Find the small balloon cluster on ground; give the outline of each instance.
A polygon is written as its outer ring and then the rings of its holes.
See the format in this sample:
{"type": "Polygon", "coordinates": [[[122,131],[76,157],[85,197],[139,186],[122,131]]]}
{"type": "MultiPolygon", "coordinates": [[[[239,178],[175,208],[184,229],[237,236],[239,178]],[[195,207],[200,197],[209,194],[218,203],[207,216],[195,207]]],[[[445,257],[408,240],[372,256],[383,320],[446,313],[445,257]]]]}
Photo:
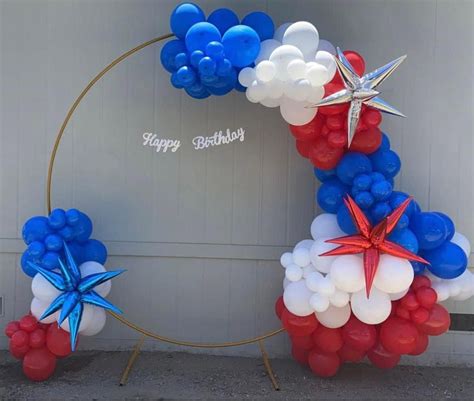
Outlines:
{"type": "Polygon", "coordinates": [[[29,266],[29,261],[44,268],[50,270],[59,268],[59,257],[64,258],[64,243],[67,243],[76,260],[81,263],[85,261],[95,261],[103,265],[107,258],[107,251],[102,242],[90,238],[93,228],[92,222],[86,214],[76,209],[70,209],[66,211],[62,209],[54,209],[48,217],[42,216],[36,216],[31,218],[23,225],[22,236],[25,243],[28,247],[24,252],[21,259],[21,266],[25,274],[33,278],[37,272],[29,266]]]}
{"type": "Polygon", "coordinates": [[[251,12],[240,21],[236,14],[229,9],[223,8],[213,11],[206,20],[204,13],[197,5],[190,3],[183,3],[175,8],[170,17],[170,28],[177,38],[166,43],[161,51],[161,62],[164,68],[171,73],[171,83],[176,88],[184,88],[187,94],[196,99],[203,99],[213,95],[219,96],[227,94],[234,89],[243,90],[238,81],[238,73],[242,68],[252,65],[259,54],[261,42],[273,37],[274,27],[272,19],[266,14],[262,12],[251,12]]]}
{"type": "Polygon", "coordinates": [[[33,315],[25,315],[18,321],[12,321],[8,323],[5,329],[5,333],[9,340],[9,349],[12,356],[22,361],[24,374],[29,379],[35,381],[42,381],[46,380],[54,373],[56,365],[57,358],[62,358],[71,354],[71,346],[68,333],[60,328],[55,324],[47,324],[39,323],[33,315]]]}
{"type": "Polygon", "coordinates": [[[420,355],[428,348],[429,336],[438,336],[449,330],[450,318],[448,311],[437,302],[436,292],[431,288],[429,279],[423,275],[414,279],[408,292],[400,299],[391,301],[391,312],[386,320],[377,324],[368,324],[360,320],[347,308],[334,306],[324,313],[299,316],[289,312],[283,297],[278,298],[275,307],[276,313],[290,337],[294,359],[305,366],[309,366],[315,375],[326,377],[334,376],[344,362],[360,362],[366,357],[372,364],[382,369],[393,368],[398,364],[402,355],[420,355]]]}

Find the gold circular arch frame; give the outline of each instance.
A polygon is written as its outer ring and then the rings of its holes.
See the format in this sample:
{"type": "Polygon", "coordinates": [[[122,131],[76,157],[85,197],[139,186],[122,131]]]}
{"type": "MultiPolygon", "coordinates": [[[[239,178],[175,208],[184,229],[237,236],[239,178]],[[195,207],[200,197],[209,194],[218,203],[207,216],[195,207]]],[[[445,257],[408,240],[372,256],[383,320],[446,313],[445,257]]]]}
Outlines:
{"type": "MultiPolygon", "coordinates": [[[[57,152],[67,126],[75,111],[86,95],[95,84],[112,69],[121,62],[132,55],[149,46],[173,37],[173,34],[166,34],[143,43],[124,53],[109,64],[96,75],[87,85],[76,99],[68,111],[55,140],[49,161],[46,188],[46,203],[48,214],[51,213],[52,208],[51,203],[51,198],[52,180],[57,152]]],[[[270,374],[275,389],[278,389],[273,380],[272,376],[263,347],[262,340],[276,335],[284,331],[284,328],[277,329],[259,336],[242,340],[219,343],[200,343],[180,340],[164,336],[150,331],[130,321],[124,317],[113,312],[109,311],[109,314],[122,323],[146,337],[175,345],[198,348],[222,348],[240,346],[253,343],[259,343],[264,359],[265,365],[270,374]]],[[[138,353],[138,347],[135,352],[138,353]]]]}

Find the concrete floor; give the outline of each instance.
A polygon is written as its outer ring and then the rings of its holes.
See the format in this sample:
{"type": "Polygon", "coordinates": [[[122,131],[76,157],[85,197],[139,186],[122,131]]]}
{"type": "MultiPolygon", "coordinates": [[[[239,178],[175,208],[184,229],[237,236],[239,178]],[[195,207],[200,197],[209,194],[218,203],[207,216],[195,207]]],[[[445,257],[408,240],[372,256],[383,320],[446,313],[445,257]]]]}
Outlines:
{"type": "Polygon", "coordinates": [[[130,354],[126,352],[79,352],[59,362],[55,375],[47,382],[31,383],[23,376],[20,363],[3,351],[0,355],[0,400],[27,400],[230,400],[302,400],[306,399],[325,400],[474,400],[474,368],[418,367],[404,366],[388,371],[382,371],[365,364],[344,366],[337,377],[330,379],[320,379],[290,360],[271,360],[282,391],[274,392],[260,359],[198,355],[178,353],[145,352],[140,354],[126,386],[119,387],[118,383],[130,354]]]}

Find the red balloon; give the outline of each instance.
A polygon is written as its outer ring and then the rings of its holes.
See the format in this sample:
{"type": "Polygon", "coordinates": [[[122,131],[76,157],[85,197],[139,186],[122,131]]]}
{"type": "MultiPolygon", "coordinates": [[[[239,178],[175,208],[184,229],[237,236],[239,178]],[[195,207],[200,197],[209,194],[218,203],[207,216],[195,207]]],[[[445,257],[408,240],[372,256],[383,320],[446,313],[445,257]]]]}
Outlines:
{"type": "Polygon", "coordinates": [[[382,134],[380,129],[372,127],[367,129],[361,130],[356,132],[350,147],[350,151],[360,152],[365,154],[369,154],[375,152],[380,146],[382,142],[382,134]]]}
{"type": "Polygon", "coordinates": [[[389,317],[386,321],[382,323],[380,333],[380,341],[383,347],[388,351],[394,354],[407,354],[415,350],[418,333],[416,326],[408,320],[397,317],[389,317]]]}
{"type": "Polygon", "coordinates": [[[296,140],[296,148],[298,152],[301,156],[305,158],[309,158],[310,154],[311,151],[314,146],[314,140],[306,141],[296,140]]]}
{"type": "Polygon", "coordinates": [[[328,143],[331,147],[340,148],[344,148],[347,144],[347,132],[343,130],[338,130],[334,131],[330,131],[327,139],[328,143]]]}
{"type": "Polygon", "coordinates": [[[20,329],[30,333],[37,329],[38,327],[38,323],[35,317],[31,315],[27,315],[23,317],[22,317],[19,322],[20,329]]]}
{"type": "Polygon", "coordinates": [[[320,137],[315,140],[312,148],[310,151],[309,156],[311,161],[314,166],[320,169],[327,170],[334,168],[342,157],[345,151],[341,148],[335,148],[330,146],[325,138],[320,137]]]}
{"type": "Polygon", "coordinates": [[[422,287],[431,287],[431,281],[427,276],[421,275],[417,275],[419,276],[415,276],[411,285],[411,289],[416,291],[418,289],[422,287]]]}
{"type": "Polygon", "coordinates": [[[283,299],[283,296],[280,296],[277,300],[275,304],[275,312],[279,320],[280,319],[281,321],[281,316],[285,307],[283,299]]]}
{"type": "Polygon", "coordinates": [[[6,336],[10,338],[14,335],[13,334],[19,330],[20,330],[19,323],[18,321],[12,321],[8,323],[4,331],[6,336]]]}
{"type": "Polygon", "coordinates": [[[410,312],[410,318],[414,324],[421,324],[426,322],[429,318],[430,314],[429,310],[423,307],[421,307],[416,310],[410,312]]]}
{"type": "Polygon", "coordinates": [[[307,336],[311,334],[318,326],[318,322],[314,314],[302,317],[294,315],[286,309],[282,312],[282,322],[283,326],[288,332],[290,336],[307,336]]]}
{"type": "Polygon", "coordinates": [[[33,349],[27,352],[23,360],[23,369],[24,373],[30,380],[35,381],[43,381],[48,379],[54,372],[56,365],[56,357],[45,347],[41,348],[33,349]]]}
{"type": "Polygon", "coordinates": [[[12,356],[16,358],[21,360],[30,349],[29,345],[25,344],[21,346],[17,346],[10,341],[9,346],[9,350],[12,356]]]}
{"type": "Polygon", "coordinates": [[[46,334],[45,330],[39,328],[29,334],[29,346],[32,348],[39,348],[43,347],[46,343],[46,334]]]}
{"type": "Polygon", "coordinates": [[[291,341],[293,346],[299,348],[299,349],[310,350],[315,346],[313,339],[311,335],[306,335],[308,336],[290,336],[291,341]]]}
{"type": "Polygon", "coordinates": [[[429,339],[428,335],[419,331],[418,334],[415,348],[411,353],[410,351],[409,355],[419,355],[425,352],[429,344],[429,339]]]}
{"type": "Polygon", "coordinates": [[[309,365],[308,364],[308,358],[310,351],[305,349],[299,348],[293,345],[292,348],[291,353],[293,358],[299,363],[305,366],[309,365]]]}
{"type": "Polygon", "coordinates": [[[325,117],[318,112],[312,121],[304,125],[300,126],[289,125],[290,131],[295,138],[299,140],[306,141],[312,140],[316,138],[321,132],[321,130],[325,122],[325,117]]]}
{"type": "Polygon", "coordinates": [[[313,341],[317,348],[323,352],[336,352],[342,348],[343,344],[342,334],[340,329],[336,329],[328,328],[322,325],[318,325],[320,326],[313,332],[312,337],[313,341]]]}
{"type": "Polygon", "coordinates": [[[438,304],[434,304],[430,311],[430,315],[428,320],[424,323],[417,326],[420,331],[431,336],[435,336],[440,335],[448,331],[450,324],[450,316],[448,311],[442,305],[438,304]]]}
{"type": "Polygon", "coordinates": [[[378,127],[382,120],[382,117],[381,112],[375,109],[369,108],[363,112],[361,117],[362,121],[366,126],[371,128],[378,127]]]}
{"type": "Polygon", "coordinates": [[[340,358],[337,353],[322,353],[318,350],[314,350],[309,353],[308,362],[310,367],[314,374],[321,377],[330,377],[336,375],[338,371],[341,364],[340,358]]]}
{"type": "Polygon", "coordinates": [[[58,357],[64,357],[70,355],[72,351],[70,341],[70,337],[69,333],[59,327],[55,324],[51,324],[48,329],[46,336],[46,345],[49,351],[58,357]]]}
{"type": "Polygon", "coordinates": [[[379,341],[374,348],[368,351],[367,355],[372,364],[379,368],[385,369],[389,369],[395,367],[399,363],[400,359],[400,355],[395,353],[390,352],[385,349],[379,341]]]}
{"type": "MultiPolygon", "coordinates": [[[[354,51],[348,50],[343,52],[355,72],[360,76],[364,75],[365,67],[365,62],[361,55],[354,51]]],[[[336,74],[331,82],[331,83],[335,83],[342,84],[342,80],[339,74],[337,72],[336,74]]]]}
{"type": "Polygon", "coordinates": [[[352,348],[362,351],[366,351],[374,346],[376,342],[377,337],[377,333],[375,328],[373,325],[369,325],[358,320],[355,316],[351,316],[348,322],[343,326],[342,331],[342,336],[345,343],[352,348]]]}
{"type": "Polygon", "coordinates": [[[414,292],[413,291],[409,291],[403,298],[401,298],[400,302],[403,307],[409,311],[413,311],[419,308],[421,306],[420,305],[414,292]]]}
{"type": "Polygon", "coordinates": [[[433,288],[429,287],[421,287],[416,290],[416,298],[420,305],[428,309],[431,309],[434,304],[436,303],[437,299],[437,294],[435,290],[433,288]]]}
{"type": "Polygon", "coordinates": [[[396,310],[396,316],[400,317],[400,318],[409,320],[411,319],[410,312],[411,311],[409,311],[401,305],[398,305],[397,309],[396,310]]]}
{"type": "MultiPolygon", "coordinates": [[[[348,111],[349,107],[349,103],[340,104],[329,106],[325,106],[319,107],[317,115],[320,114],[327,116],[340,114],[348,111]]],[[[337,76],[340,80],[339,74],[338,76],[337,72],[332,82],[329,83],[324,86],[325,93],[324,96],[326,97],[344,89],[345,89],[341,81],[338,83],[333,83],[337,76]]]]}
{"type": "Polygon", "coordinates": [[[327,126],[329,130],[340,130],[345,128],[344,117],[341,115],[331,115],[326,118],[326,126],[327,126]]]}
{"type": "Polygon", "coordinates": [[[358,350],[349,346],[348,344],[344,344],[340,350],[339,349],[338,354],[342,362],[346,361],[349,362],[358,362],[362,360],[365,356],[366,352],[364,351],[358,350]]]}
{"type": "Polygon", "coordinates": [[[21,347],[25,345],[28,345],[29,341],[29,337],[28,333],[22,330],[19,330],[13,334],[11,338],[10,343],[12,344],[16,347],[21,347]]]}

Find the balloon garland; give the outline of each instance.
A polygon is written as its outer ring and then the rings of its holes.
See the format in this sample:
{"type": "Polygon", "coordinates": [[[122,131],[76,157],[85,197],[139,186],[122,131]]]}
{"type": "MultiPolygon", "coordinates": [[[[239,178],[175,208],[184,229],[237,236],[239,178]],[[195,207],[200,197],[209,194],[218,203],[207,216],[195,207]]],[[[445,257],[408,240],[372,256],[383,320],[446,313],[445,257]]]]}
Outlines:
{"type": "MultiPolygon", "coordinates": [[[[379,110],[397,115],[402,114],[378,97],[376,87],[394,71],[404,59],[398,59],[365,76],[365,60],[357,52],[336,50],[330,42],[320,39],[317,29],[309,22],[286,23],[276,29],[271,18],[263,12],[252,12],[241,20],[229,9],[216,9],[207,19],[197,4],[185,3],[176,7],[170,18],[171,29],[176,38],[166,43],[160,54],[161,63],[170,74],[171,84],[196,99],[225,95],[234,89],[245,93],[249,101],[268,107],[279,107],[282,116],[288,123],[299,153],[313,164],[316,177],[322,182],[316,196],[319,206],[326,212],[316,217],[311,225],[311,239],[300,241],[292,251],[282,255],[281,264],[285,268],[284,293],[275,304],[275,312],[292,340],[292,356],[322,378],[335,375],[343,362],[356,362],[366,357],[379,368],[395,367],[402,354],[419,355],[426,350],[430,336],[444,334],[450,325],[449,313],[439,302],[449,299],[464,300],[474,295],[474,275],[466,268],[471,246],[447,215],[437,212],[422,212],[418,204],[405,193],[393,190],[394,178],[401,168],[400,158],[390,147],[390,140],[379,129],[382,118],[379,110]]],[[[110,291],[110,280],[123,270],[107,272],[103,265],[108,252],[102,242],[91,239],[92,223],[86,214],[75,209],[55,209],[47,216],[36,216],[25,222],[23,238],[27,247],[21,259],[21,267],[28,276],[33,277],[31,314],[8,324],[6,330],[12,355],[23,360],[24,373],[32,380],[45,380],[54,372],[56,357],[64,357],[75,349],[78,334],[95,335],[105,326],[105,310],[120,311],[104,298],[110,291]]],[[[98,75],[81,94],[69,112],[66,123],[85,94],[108,70],[131,54],[163,37],[146,43],[121,56],[98,75]]]]}

